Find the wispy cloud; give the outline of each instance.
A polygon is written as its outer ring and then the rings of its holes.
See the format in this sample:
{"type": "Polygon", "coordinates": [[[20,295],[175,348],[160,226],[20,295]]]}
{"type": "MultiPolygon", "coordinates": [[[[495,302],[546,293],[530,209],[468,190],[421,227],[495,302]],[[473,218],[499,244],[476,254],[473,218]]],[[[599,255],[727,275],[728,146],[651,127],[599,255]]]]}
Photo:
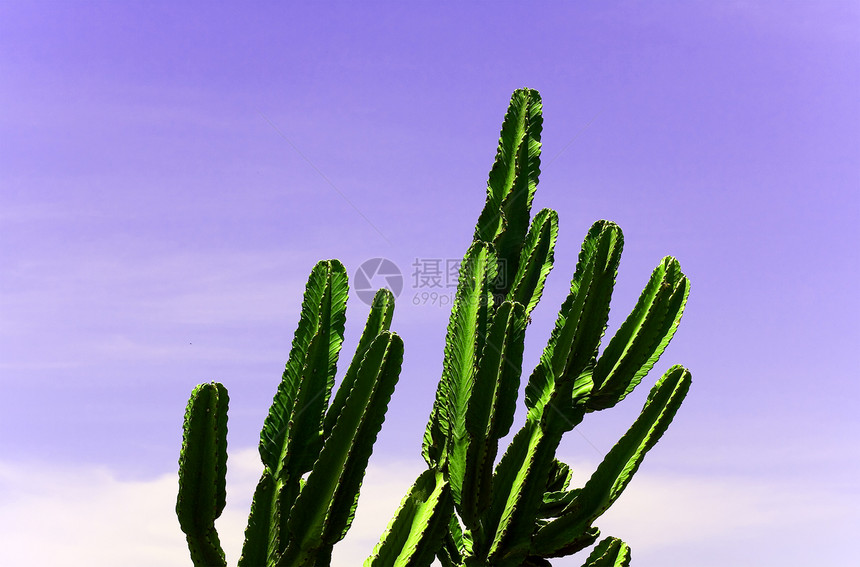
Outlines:
{"type": "MultiPolygon", "coordinates": [[[[304,285],[304,264],[313,265],[298,254],[284,251],[210,251],[205,253],[175,252],[162,255],[121,253],[104,249],[88,255],[74,253],[12,266],[5,276],[6,287],[0,305],[4,315],[0,327],[0,350],[6,351],[2,366],[9,368],[36,368],[69,367],[96,360],[146,360],[187,359],[196,355],[185,346],[196,337],[211,336],[212,329],[239,328],[265,334],[270,328],[296,319],[304,285]]],[[[207,359],[236,359],[239,353],[225,346],[224,352],[205,352],[207,359]]],[[[243,356],[254,356],[245,349],[243,356]]]]}
{"type": "Polygon", "coordinates": [[[19,464],[1,463],[0,468],[0,547],[0,563],[7,565],[27,565],[35,567],[62,565],[71,567],[125,565],[130,567],[158,565],[168,567],[187,566],[189,562],[183,555],[184,541],[176,520],[170,518],[171,495],[176,489],[175,477],[168,475],[146,481],[120,481],[106,469],[99,467],[49,467],[37,464],[19,464]]]}
{"type": "MultiPolygon", "coordinates": [[[[703,567],[730,565],[740,566],[770,564],[798,567],[813,564],[839,564],[841,555],[832,542],[857,531],[860,521],[856,506],[860,491],[843,483],[822,483],[820,478],[793,478],[789,475],[760,475],[757,470],[747,470],[746,474],[710,474],[651,472],[646,465],[636,476],[613,507],[595,522],[604,536],[611,535],[622,538],[632,546],[635,564],[642,566],[655,565],[670,567],[694,564],[703,567]]],[[[569,461],[575,471],[588,471],[574,477],[574,484],[581,486],[596,467],[596,462],[569,461]]]]}
{"type": "MultiPolygon", "coordinates": [[[[857,515],[847,503],[853,494],[838,494],[838,487],[802,485],[740,477],[726,478],[641,472],[618,502],[597,523],[605,535],[616,535],[631,543],[639,566],[738,565],[778,564],[798,567],[817,557],[825,564],[835,564],[839,546],[817,547],[833,538],[846,537],[858,528],[857,515]]],[[[50,468],[36,463],[1,463],[0,468],[0,563],[7,565],[84,567],[141,566],[186,567],[191,563],[174,512],[176,476],[170,473],[150,480],[123,480],[102,467],[65,466],[50,468]]],[[[354,567],[367,557],[393,514],[401,498],[422,468],[422,462],[380,462],[376,461],[368,468],[354,525],[345,539],[335,547],[332,567],[354,567]]],[[[217,526],[230,564],[237,563],[251,497],[262,467],[255,448],[231,452],[228,464],[228,505],[217,526]]],[[[555,560],[558,567],[581,565],[581,557],[555,560]]],[[[577,470],[590,470],[592,463],[574,463],[577,470]]]]}
{"type": "MultiPolygon", "coordinates": [[[[66,465],[50,467],[39,463],[0,463],[0,564],[36,567],[113,567],[119,565],[126,567],[188,567],[191,561],[174,512],[177,485],[176,474],[166,474],[150,480],[123,480],[103,467],[66,465]]],[[[354,567],[370,553],[408,487],[421,470],[420,464],[391,463],[383,466],[371,465],[368,470],[355,522],[347,537],[334,548],[333,567],[354,567]]],[[[239,557],[251,499],[261,471],[260,459],[255,448],[231,452],[228,462],[228,504],[217,525],[229,564],[235,565],[239,557]]]]}
{"type": "MultiPolygon", "coordinates": [[[[332,558],[332,567],[353,567],[360,564],[371,552],[397,508],[401,499],[415,479],[423,470],[423,461],[390,461],[386,463],[370,462],[362,486],[359,505],[353,525],[344,539],[335,546],[332,558]]],[[[228,464],[228,505],[217,524],[229,563],[235,564],[241,552],[242,539],[254,490],[263,469],[256,448],[240,451],[230,457],[228,464]]]]}

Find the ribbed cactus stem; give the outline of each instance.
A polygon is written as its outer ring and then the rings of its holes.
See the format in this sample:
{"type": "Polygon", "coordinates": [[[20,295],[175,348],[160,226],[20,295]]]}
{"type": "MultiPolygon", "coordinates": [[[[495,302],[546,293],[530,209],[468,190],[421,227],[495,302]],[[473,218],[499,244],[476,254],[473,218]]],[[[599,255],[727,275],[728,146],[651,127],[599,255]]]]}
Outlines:
{"type": "Polygon", "coordinates": [[[179,491],[177,499],[176,510],[181,528],[185,534],[192,560],[196,567],[227,565],[214,523],[223,510],[226,502],[225,480],[227,455],[226,450],[227,414],[229,400],[226,388],[219,383],[199,384],[193,390],[186,410],[183,427],[183,440],[179,463],[179,491]]]}

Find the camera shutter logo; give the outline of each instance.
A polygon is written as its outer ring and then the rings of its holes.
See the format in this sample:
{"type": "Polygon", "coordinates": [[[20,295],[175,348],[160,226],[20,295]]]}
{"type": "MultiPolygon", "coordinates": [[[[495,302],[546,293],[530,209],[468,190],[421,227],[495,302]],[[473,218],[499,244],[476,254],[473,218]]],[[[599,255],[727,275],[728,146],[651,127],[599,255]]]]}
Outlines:
{"type": "Polygon", "coordinates": [[[371,305],[377,289],[384,287],[389,289],[395,297],[399,296],[403,288],[403,276],[397,265],[389,259],[383,258],[374,258],[365,261],[356,270],[353,281],[355,290],[359,298],[367,305],[371,305]]]}

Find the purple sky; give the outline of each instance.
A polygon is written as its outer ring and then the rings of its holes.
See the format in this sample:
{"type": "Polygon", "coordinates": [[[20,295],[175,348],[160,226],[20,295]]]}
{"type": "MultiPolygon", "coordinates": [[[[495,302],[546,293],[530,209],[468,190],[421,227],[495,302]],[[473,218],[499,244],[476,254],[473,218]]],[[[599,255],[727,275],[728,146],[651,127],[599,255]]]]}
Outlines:
{"type": "MultiPolygon", "coordinates": [[[[637,396],[567,435],[559,453],[586,461],[598,459],[626,429],[658,374],[676,362],[692,369],[694,386],[669,432],[641,468],[644,485],[675,474],[712,495],[714,486],[744,487],[795,519],[757,541],[767,517],[749,528],[638,551],[632,541],[635,565],[802,565],[835,563],[858,522],[858,302],[860,195],[860,8],[856,2],[552,3],[408,4],[299,6],[187,4],[5,1],[0,9],[0,468],[102,467],[121,482],[144,482],[175,472],[185,402],[195,383],[219,379],[230,389],[230,451],[253,448],[289,350],[305,280],[317,259],[340,258],[351,276],[365,259],[385,256],[400,266],[406,280],[392,324],[406,344],[405,366],[372,462],[420,461],[420,443],[439,373],[448,308],[420,304],[422,292],[438,291],[411,285],[414,259],[460,259],[471,238],[510,93],[522,85],[540,90],[544,101],[543,166],[534,208],[552,207],[561,215],[555,269],[527,334],[526,374],[535,363],[569,284],[582,238],[594,220],[607,217],[623,227],[626,242],[610,324],[616,329],[662,255],[675,255],[693,283],[686,315],[672,345],[637,396]]],[[[343,362],[350,356],[368,307],[351,297],[343,362]]],[[[715,515],[702,500],[674,508],[681,520],[715,515]]],[[[726,518],[751,516],[741,490],[726,518]]],[[[6,473],[0,475],[0,507],[15,490],[6,473]]],[[[579,556],[556,564],[581,565],[579,556]]]]}

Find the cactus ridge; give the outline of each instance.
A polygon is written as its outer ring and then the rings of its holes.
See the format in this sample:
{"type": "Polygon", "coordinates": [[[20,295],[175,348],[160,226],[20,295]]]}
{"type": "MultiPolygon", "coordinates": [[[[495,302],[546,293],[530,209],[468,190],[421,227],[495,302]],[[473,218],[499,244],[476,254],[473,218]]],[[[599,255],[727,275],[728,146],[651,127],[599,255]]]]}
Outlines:
{"type": "Polygon", "coordinates": [[[554,249],[558,234],[558,216],[555,211],[548,209],[543,209],[536,216],[531,225],[522,250],[522,259],[519,265],[507,298],[524,304],[527,317],[537,304],[542,295],[546,279],[552,268],[554,257],[554,249]]]}
{"type": "Polygon", "coordinates": [[[631,560],[631,552],[629,546],[619,539],[611,537],[608,537],[601,541],[594,549],[587,559],[584,567],[628,567],[631,560]]]}
{"type": "MultiPolygon", "coordinates": [[[[437,558],[443,567],[549,567],[549,559],[574,554],[597,543],[601,531],[593,523],[619,498],[648,453],[666,431],[691,386],[690,371],[674,365],[655,383],[638,417],[582,487],[571,487],[572,470],[555,455],[561,439],[590,413],[615,407],[640,383],[658,361],[677,330],[691,287],[677,260],[667,255],[656,267],[629,315],[601,351],[624,240],[620,227],[608,220],[595,221],[585,236],[567,294],[536,366],[524,382],[525,420],[499,458],[499,442],[513,427],[522,375],[525,332],[553,266],[558,233],[558,213],[545,208],[530,219],[541,164],[542,100],[537,90],[519,89],[513,93],[501,127],[495,158],[488,177],[485,203],[462,263],[447,330],[440,377],[420,450],[427,466],[408,491],[363,567],[428,567],[437,558]]],[[[309,276],[289,357],[260,434],[259,451],[264,468],[253,497],[239,567],[329,567],[333,546],[345,536],[354,519],[365,471],[401,371],[404,341],[390,330],[395,303],[391,291],[378,290],[351,361],[335,393],[334,381],[344,336],[348,282],[345,268],[337,259],[318,262],[309,276]]],[[[214,522],[225,507],[227,391],[220,383],[202,384],[193,390],[185,413],[176,511],[195,566],[226,565],[214,522]]],[[[595,545],[582,567],[628,567],[632,556],[627,544],[609,536],[595,545]]]]}
{"type": "Polygon", "coordinates": [[[374,549],[372,555],[365,560],[364,567],[430,565],[445,536],[453,510],[450,487],[440,471],[428,469],[419,476],[402,501],[393,518],[374,549]]]}

